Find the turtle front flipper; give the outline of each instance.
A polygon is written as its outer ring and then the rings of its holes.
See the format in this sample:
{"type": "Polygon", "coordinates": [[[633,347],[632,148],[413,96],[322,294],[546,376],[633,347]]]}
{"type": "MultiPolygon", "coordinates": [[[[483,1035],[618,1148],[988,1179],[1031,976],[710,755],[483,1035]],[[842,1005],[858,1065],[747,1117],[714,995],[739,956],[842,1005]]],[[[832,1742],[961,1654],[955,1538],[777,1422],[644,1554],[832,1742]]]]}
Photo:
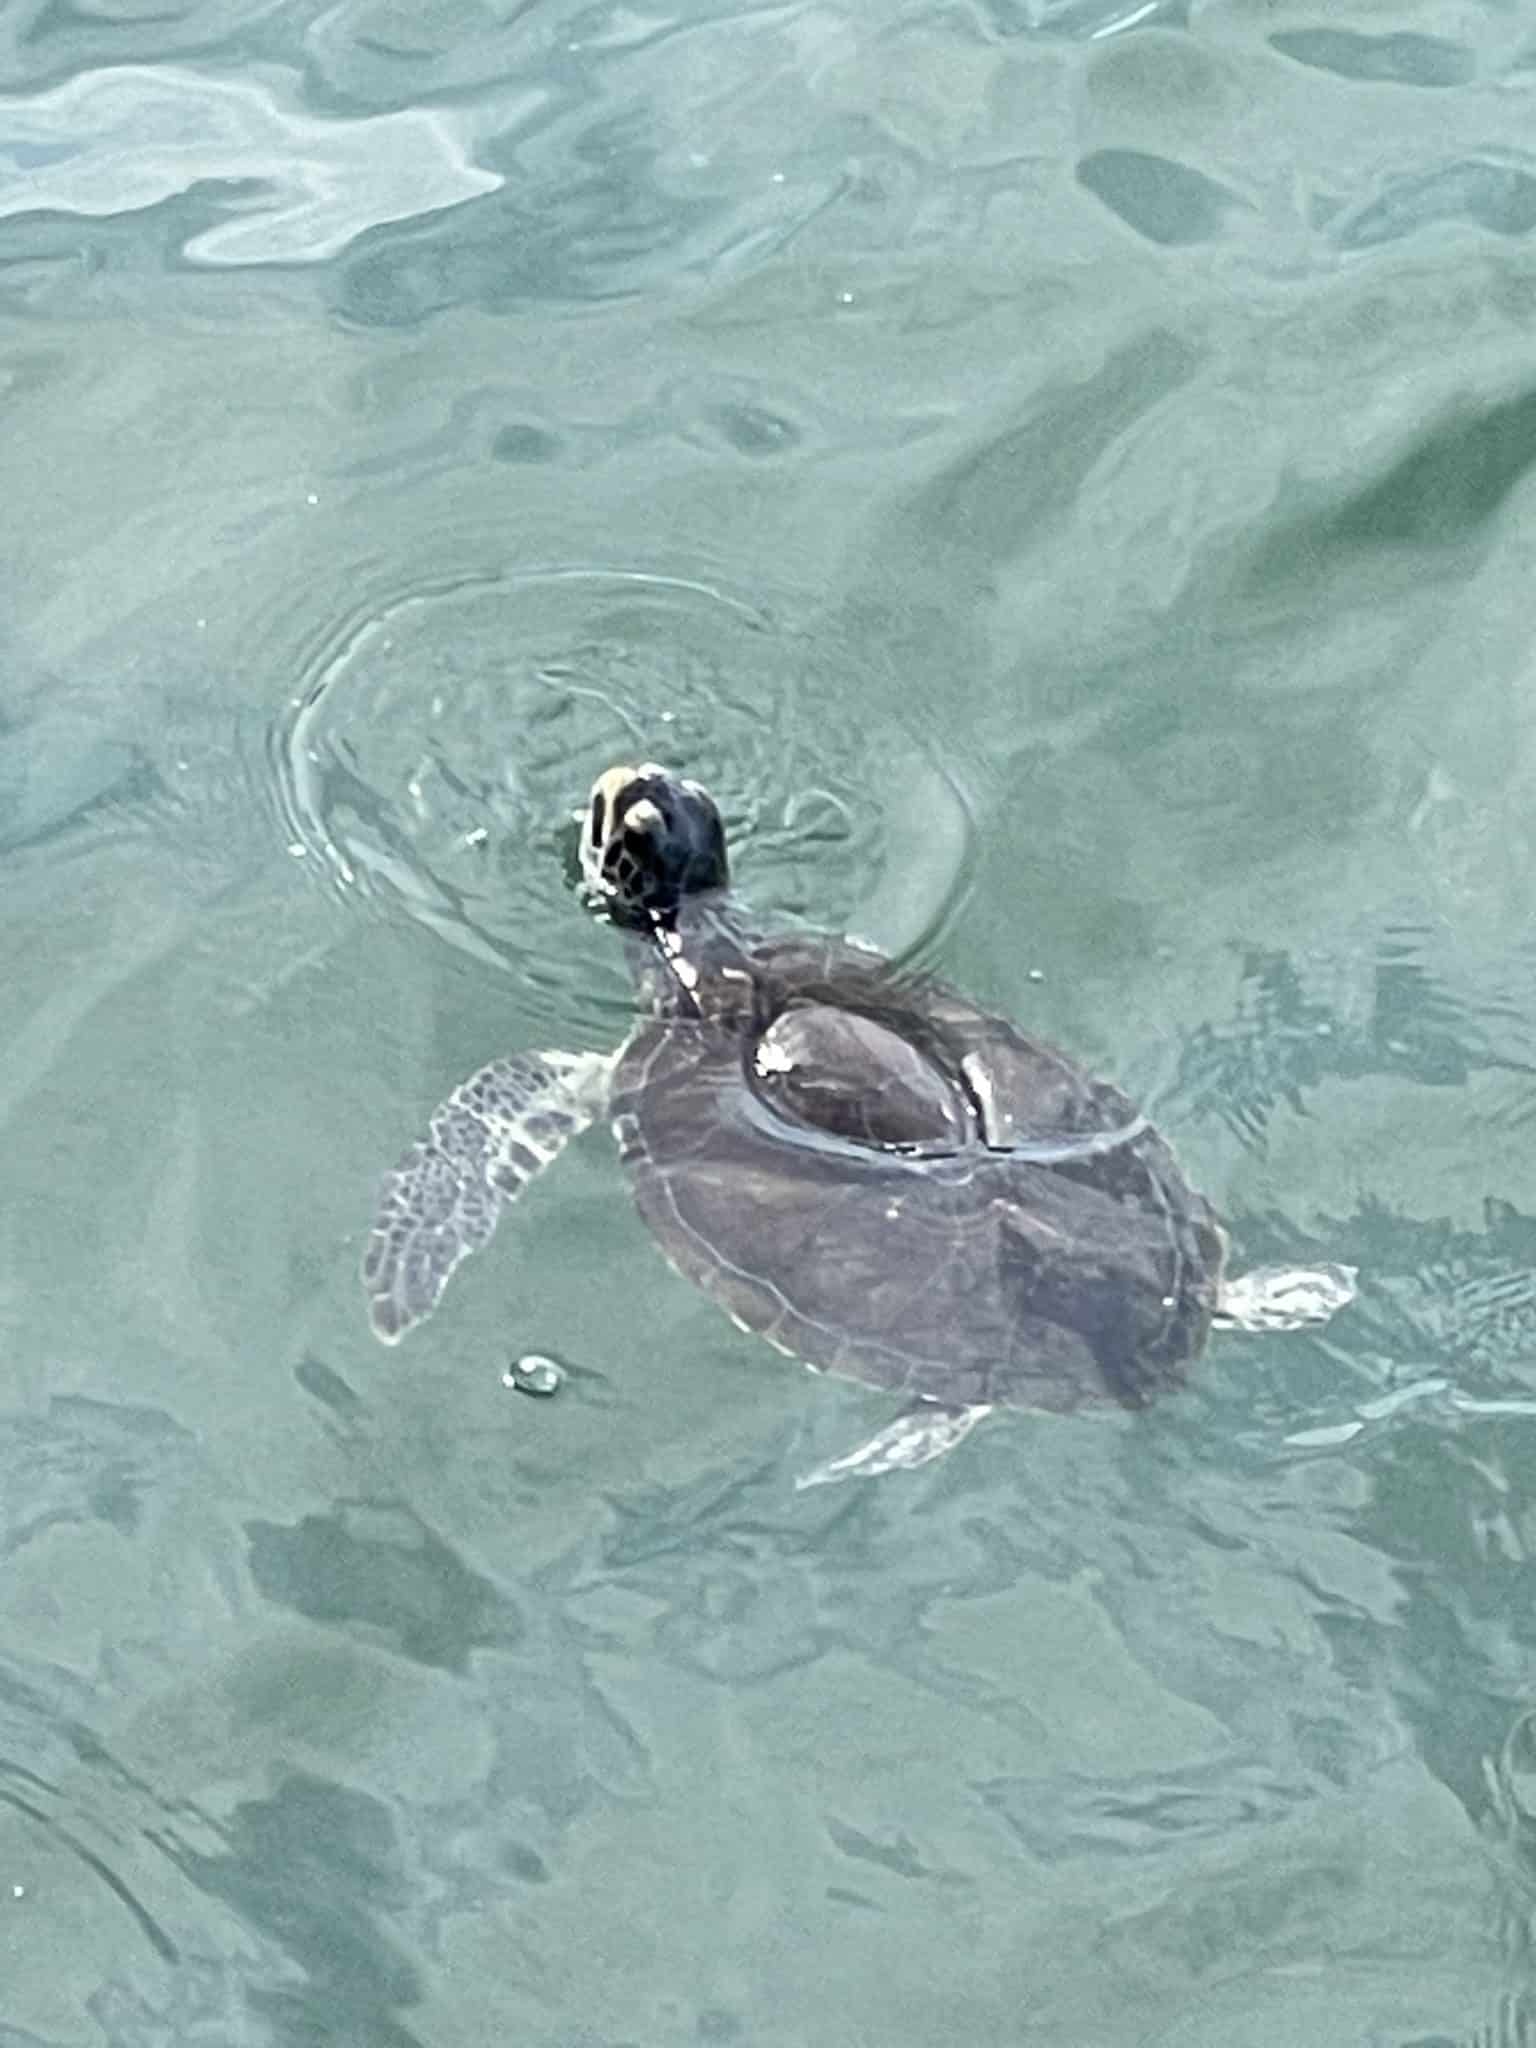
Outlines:
{"type": "Polygon", "coordinates": [[[613,1057],[552,1051],[496,1059],[463,1082],[432,1115],[428,1132],[385,1177],[361,1270],[374,1334],[391,1345],[433,1311],[456,1265],[491,1239],[502,1211],[593,1119],[603,1105],[613,1057]]]}

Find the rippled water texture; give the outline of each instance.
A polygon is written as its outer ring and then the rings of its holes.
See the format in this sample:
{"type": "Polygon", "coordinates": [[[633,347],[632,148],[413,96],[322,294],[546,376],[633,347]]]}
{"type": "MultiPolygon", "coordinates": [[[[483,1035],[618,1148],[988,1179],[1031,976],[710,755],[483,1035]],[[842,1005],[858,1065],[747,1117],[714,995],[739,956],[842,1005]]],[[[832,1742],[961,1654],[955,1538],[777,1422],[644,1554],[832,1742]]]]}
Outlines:
{"type": "Polygon", "coordinates": [[[0,25],[0,2042],[6,2047],[841,2047],[1514,2048],[1536,2037],[1536,1636],[1528,1552],[1536,1537],[1536,656],[1536,18],[1494,0],[1003,0],[673,12],[480,0],[7,0],[0,25]],[[741,886],[764,912],[855,932],[974,991],[1133,1089],[1231,1225],[1236,1262],[1357,1265],[1361,1296],[1325,1332],[1219,1336],[1189,1391],[1138,1416],[995,1416],[922,1470],[795,1490],[894,1418],[888,1397],[806,1374],[734,1329],[655,1256],[599,1127],[580,1141],[398,1352],[371,1341],[356,1273],[377,1178],[463,1074],[518,1047],[609,1048],[630,1015],[619,950],[576,901],[572,817],[596,768],[639,756],[706,777],[729,813],[741,886]]]}

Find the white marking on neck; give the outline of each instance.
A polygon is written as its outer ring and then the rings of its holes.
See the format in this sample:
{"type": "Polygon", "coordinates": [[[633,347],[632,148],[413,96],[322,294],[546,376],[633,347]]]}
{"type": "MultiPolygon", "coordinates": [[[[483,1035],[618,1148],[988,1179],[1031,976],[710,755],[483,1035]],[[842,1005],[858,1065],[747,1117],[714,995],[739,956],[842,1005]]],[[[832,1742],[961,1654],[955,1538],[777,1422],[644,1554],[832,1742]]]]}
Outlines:
{"type": "MultiPolygon", "coordinates": [[[[968,1053],[961,1060],[961,1071],[968,1082],[980,1112],[984,1142],[991,1148],[1006,1144],[1010,1133],[1004,1129],[999,1116],[991,1075],[979,1057],[968,1053]]],[[[1012,1125],[1010,1117],[1005,1123],[1012,1125]]]]}
{"type": "Polygon", "coordinates": [[[668,967],[681,986],[691,994],[697,989],[699,978],[697,969],[683,956],[681,935],[675,930],[667,930],[658,921],[652,924],[660,952],[668,967]]]}

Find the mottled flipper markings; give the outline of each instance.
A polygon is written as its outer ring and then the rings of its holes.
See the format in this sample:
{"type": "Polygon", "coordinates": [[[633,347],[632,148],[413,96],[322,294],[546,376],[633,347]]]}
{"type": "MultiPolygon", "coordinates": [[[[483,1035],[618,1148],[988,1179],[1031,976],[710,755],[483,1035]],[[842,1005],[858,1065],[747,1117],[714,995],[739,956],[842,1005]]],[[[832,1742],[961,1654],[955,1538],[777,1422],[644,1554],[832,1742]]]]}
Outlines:
{"type": "Polygon", "coordinates": [[[457,1264],[490,1241],[503,1209],[591,1122],[602,1103],[611,1056],[557,1052],[527,1053],[493,1061],[466,1080],[432,1113],[427,1136],[414,1144],[384,1181],[361,1269],[373,1330],[380,1340],[391,1345],[432,1312],[457,1264]]]}

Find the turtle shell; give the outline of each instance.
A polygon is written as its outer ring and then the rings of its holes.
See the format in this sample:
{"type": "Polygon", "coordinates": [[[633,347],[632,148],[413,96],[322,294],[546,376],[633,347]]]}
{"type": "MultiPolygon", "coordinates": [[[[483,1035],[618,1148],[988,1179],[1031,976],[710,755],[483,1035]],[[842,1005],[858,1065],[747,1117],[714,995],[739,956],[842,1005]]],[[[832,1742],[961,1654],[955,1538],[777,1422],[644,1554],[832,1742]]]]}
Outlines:
{"type": "Polygon", "coordinates": [[[639,1210],[671,1262],[743,1325],[814,1368],[941,1401],[1067,1410],[1106,1399],[1135,1407],[1181,1381],[1211,1327],[1226,1239],[1208,1203],[1187,1184],[1168,1146],[1120,1091],[940,984],[903,981],[885,961],[843,942],[795,937],[747,944],[723,972],[706,960],[688,1002],[643,1021],[618,1059],[610,1109],[639,1210]]]}

